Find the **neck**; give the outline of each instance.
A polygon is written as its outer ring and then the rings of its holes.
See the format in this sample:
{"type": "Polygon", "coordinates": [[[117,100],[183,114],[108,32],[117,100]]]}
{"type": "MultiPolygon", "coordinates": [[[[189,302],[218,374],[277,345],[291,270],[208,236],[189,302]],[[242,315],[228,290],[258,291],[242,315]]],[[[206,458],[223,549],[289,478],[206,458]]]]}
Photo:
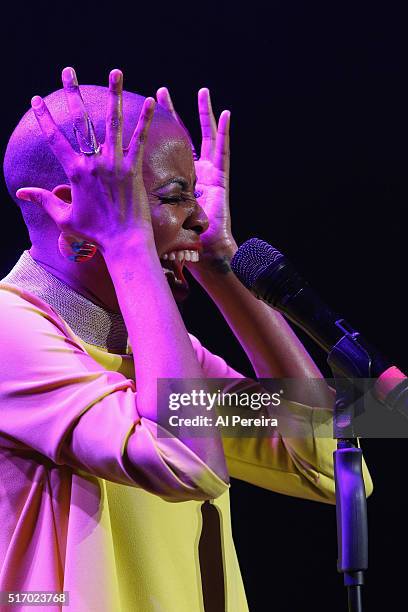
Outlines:
{"type": "Polygon", "coordinates": [[[127,332],[125,323],[122,316],[101,306],[77,291],[58,277],[49,269],[45,269],[42,264],[33,259],[29,252],[25,251],[9,274],[1,281],[8,284],[15,285],[37,296],[54,309],[71,328],[76,335],[87,343],[97,346],[113,353],[126,354],[127,332]]]}
{"type": "Polygon", "coordinates": [[[82,263],[76,263],[63,258],[58,252],[56,256],[52,256],[33,245],[29,251],[32,258],[46,270],[67,285],[76,292],[80,294],[100,307],[115,313],[120,314],[120,308],[117,299],[115,289],[103,258],[98,251],[90,262],[82,263]]]}

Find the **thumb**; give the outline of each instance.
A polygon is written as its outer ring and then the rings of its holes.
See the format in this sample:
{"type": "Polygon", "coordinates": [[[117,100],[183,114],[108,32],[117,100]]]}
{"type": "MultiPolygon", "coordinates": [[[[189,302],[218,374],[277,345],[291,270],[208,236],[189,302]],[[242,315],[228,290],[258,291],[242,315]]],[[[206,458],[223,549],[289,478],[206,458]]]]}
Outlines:
{"type": "Polygon", "coordinates": [[[44,209],[61,230],[68,217],[72,205],[59,198],[52,192],[45,189],[30,187],[28,188],[22,188],[17,190],[16,195],[19,199],[41,205],[43,209],[44,209]]]}

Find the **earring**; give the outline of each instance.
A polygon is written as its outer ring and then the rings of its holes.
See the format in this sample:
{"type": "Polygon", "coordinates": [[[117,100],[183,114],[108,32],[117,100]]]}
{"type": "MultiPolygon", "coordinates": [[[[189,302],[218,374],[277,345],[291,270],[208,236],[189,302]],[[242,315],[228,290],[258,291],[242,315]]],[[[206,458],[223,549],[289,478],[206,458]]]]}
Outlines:
{"type": "Polygon", "coordinates": [[[80,263],[88,261],[94,256],[97,250],[96,246],[88,241],[79,239],[75,236],[61,233],[58,240],[58,247],[61,255],[68,259],[77,263],[80,263]]]}

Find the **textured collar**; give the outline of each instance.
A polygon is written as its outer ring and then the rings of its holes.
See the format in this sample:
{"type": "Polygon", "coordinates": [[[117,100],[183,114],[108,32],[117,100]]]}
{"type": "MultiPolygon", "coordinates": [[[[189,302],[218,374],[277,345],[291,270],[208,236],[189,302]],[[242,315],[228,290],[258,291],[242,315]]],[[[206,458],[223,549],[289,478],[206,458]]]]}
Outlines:
{"type": "Polygon", "coordinates": [[[28,251],[24,251],[14,267],[7,276],[3,278],[1,282],[18,286],[34,294],[52,307],[64,320],[79,338],[88,343],[99,347],[113,353],[126,354],[128,335],[123,317],[119,314],[111,312],[102,308],[75,291],[41,266],[38,262],[34,260],[28,251]]]}

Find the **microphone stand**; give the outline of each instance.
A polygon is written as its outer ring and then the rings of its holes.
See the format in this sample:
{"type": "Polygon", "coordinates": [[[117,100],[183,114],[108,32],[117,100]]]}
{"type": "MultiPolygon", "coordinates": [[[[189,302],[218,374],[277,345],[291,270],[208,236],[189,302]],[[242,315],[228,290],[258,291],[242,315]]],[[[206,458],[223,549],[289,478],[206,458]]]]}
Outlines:
{"type": "Polygon", "coordinates": [[[348,594],[348,612],[362,612],[362,586],[364,582],[364,572],[368,567],[368,534],[366,497],[362,469],[362,452],[356,437],[344,437],[343,428],[347,426],[348,410],[353,406],[348,402],[349,396],[347,386],[342,380],[336,378],[336,398],[334,416],[334,431],[337,438],[337,450],[333,452],[336,496],[336,507],[338,550],[337,570],[344,575],[344,581],[348,594]]]}
{"type": "Polygon", "coordinates": [[[334,436],[337,440],[337,449],[334,453],[334,466],[336,497],[336,508],[338,551],[337,569],[343,576],[348,595],[348,612],[362,612],[362,587],[364,583],[364,572],[368,567],[368,532],[366,494],[362,472],[362,451],[359,447],[358,440],[353,427],[356,393],[361,397],[364,391],[356,389],[356,377],[369,377],[371,362],[370,353],[357,341],[358,333],[343,327],[344,335],[329,353],[327,361],[333,373],[336,389],[336,395],[333,424],[334,436]]]}
{"type": "MultiPolygon", "coordinates": [[[[357,331],[340,318],[335,324],[344,334],[328,354],[327,362],[334,376],[336,391],[333,425],[334,436],[337,440],[337,450],[333,452],[336,495],[336,508],[338,551],[337,569],[343,575],[348,594],[348,612],[362,612],[362,587],[364,583],[364,573],[368,568],[368,533],[366,496],[362,470],[362,452],[359,446],[355,417],[364,412],[364,401],[373,390],[376,379],[392,365],[377,350],[362,339],[357,331]]],[[[408,378],[403,378],[380,402],[390,410],[396,410],[408,419],[408,378]]]]}

